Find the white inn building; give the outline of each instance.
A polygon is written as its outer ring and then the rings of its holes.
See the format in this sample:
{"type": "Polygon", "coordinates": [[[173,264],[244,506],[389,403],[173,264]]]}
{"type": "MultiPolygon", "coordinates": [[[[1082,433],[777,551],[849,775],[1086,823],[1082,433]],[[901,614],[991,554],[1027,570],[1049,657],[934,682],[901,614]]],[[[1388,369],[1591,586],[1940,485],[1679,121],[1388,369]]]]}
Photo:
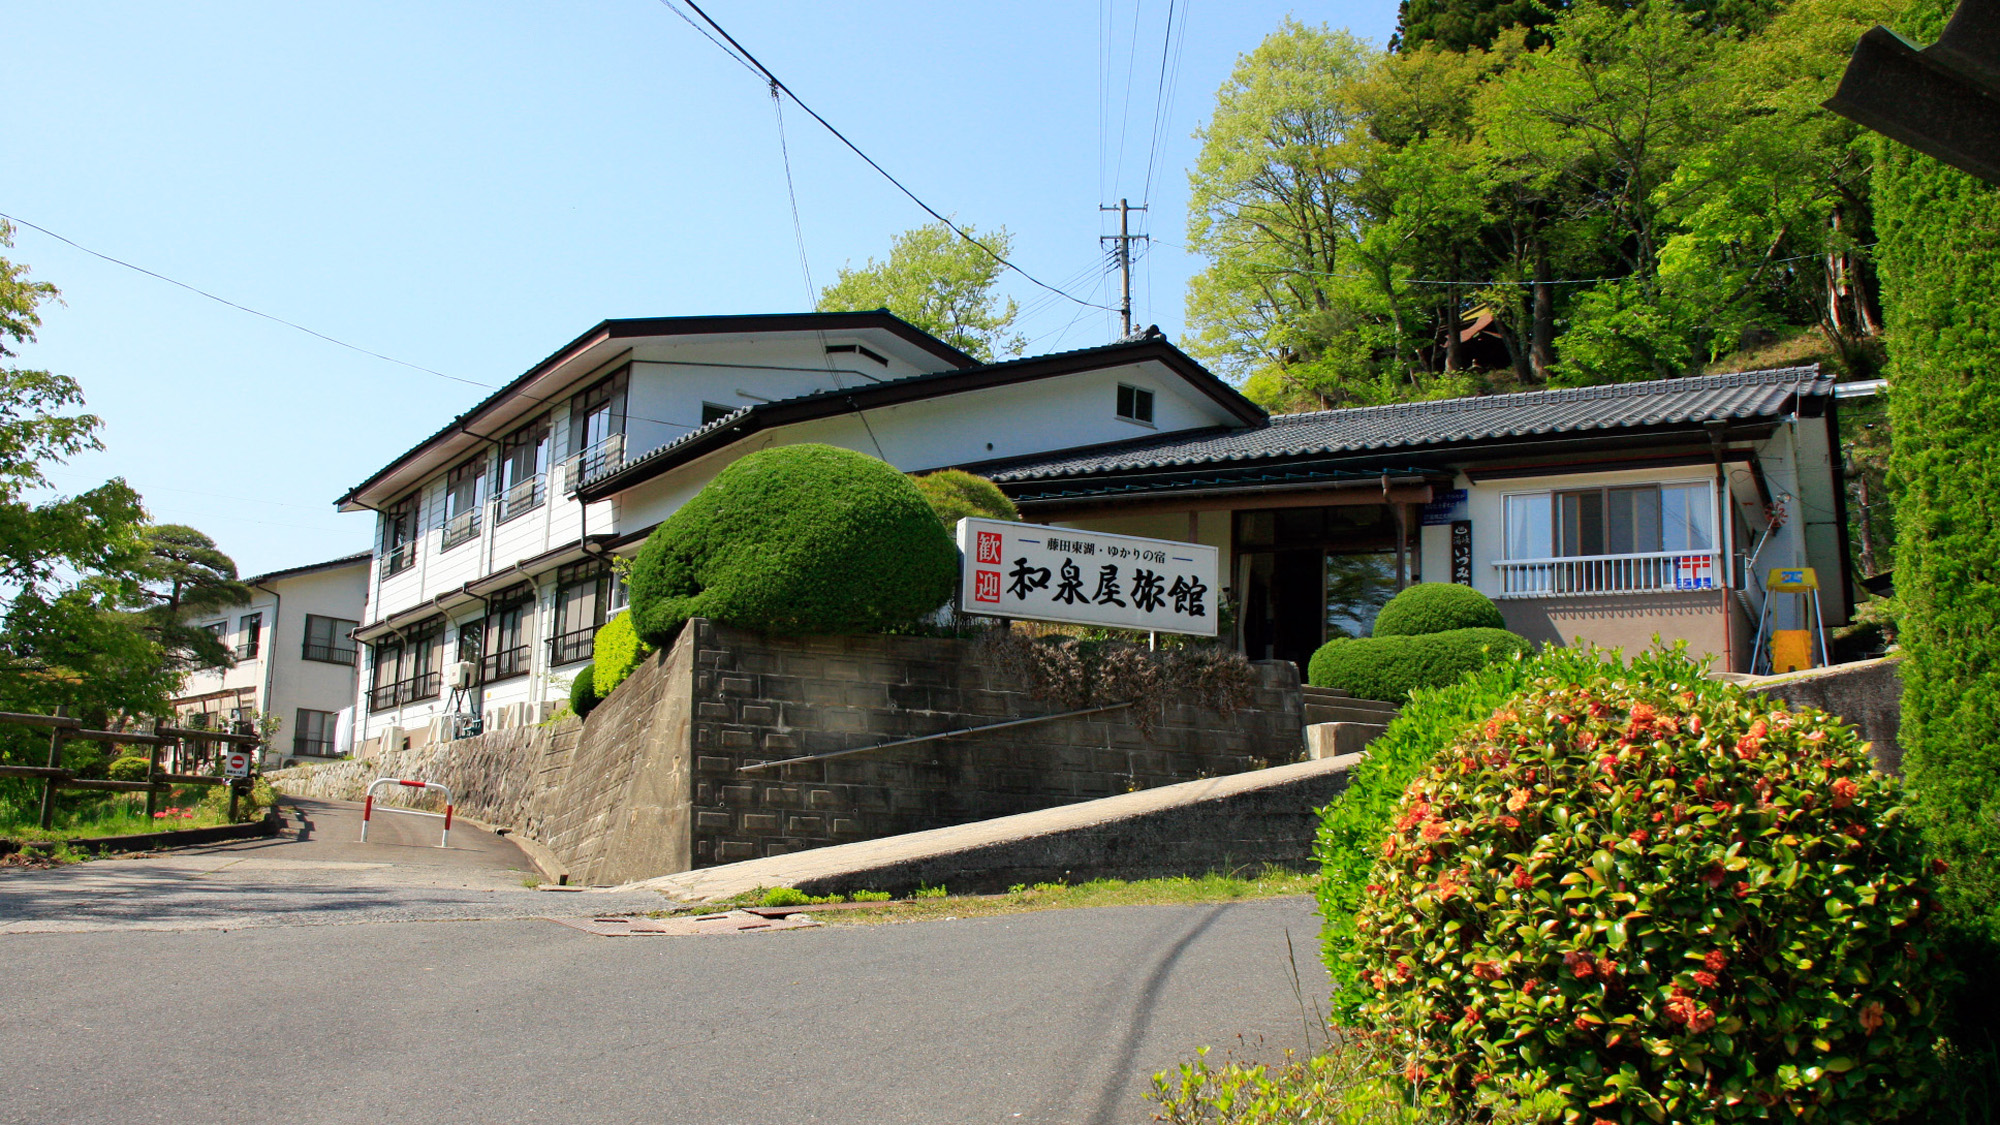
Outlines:
{"type": "MultiPolygon", "coordinates": [[[[1100,347],[984,365],[884,311],[614,320],[591,329],[350,490],[339,507],[377,514],[366,618],[353,635],[366,651],[354,713],[358,740],[447,738],[456,714],[494,727],[541,720],[558,707],[598,628],[624,601],[611,565],[739,455],[774,445],[816,441],[869,453],[911,473],[958,466],[996,479],[1031,521],[1205,544],[1217,548],[1235,622],[1229,640],[1253,657],[1303,661],[1326,637],[1365,632],[1381,602],[1409,581],[1464,581],[1498,599],[1513,629],[1535,639],[1645,646],[1656,632],[1738,669],[1747,665],[1765,568],[1808,565],[1822,574],[1828,624],[1846,621],[1850,585],[1833,380],[1804,368],[1271,417],[1153,331],[1100,347]]],[[[1779,625],[1798,628],[1792,597],[1781,597],[1779,625]]]]}

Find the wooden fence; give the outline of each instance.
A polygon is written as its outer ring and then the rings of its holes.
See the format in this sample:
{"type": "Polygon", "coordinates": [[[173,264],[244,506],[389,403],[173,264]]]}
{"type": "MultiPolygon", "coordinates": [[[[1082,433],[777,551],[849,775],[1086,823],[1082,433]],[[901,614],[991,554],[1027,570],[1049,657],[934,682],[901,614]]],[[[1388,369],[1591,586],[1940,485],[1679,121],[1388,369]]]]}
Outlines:
{"type": "Polygon", "coordinates": [[[44,782],[40,811],[40,828],[52,829],[56,794],[59,788],[146,793],[146,815],[156,814],[160,795],[175,786],[230,785],[229,819],[235,821],[240,798],[250,785],[249,779],[232,779],[218,775],[170,773],[160,770],[160,750],[187,742],[219,742],[250,747],[253,752],[263,742],[260,736],[191,728],[159,726],[150,733],[90,730],[77,719],[65,716],[0,712],[0,724],[49,729],[48,765],[44,767],[0,765],[0,776],[39,778],[44,782]],[[127,781],[79,778],[74,771],[61,767],[62,744],[79,740],[149,747],[147,781],[127,781]]]}

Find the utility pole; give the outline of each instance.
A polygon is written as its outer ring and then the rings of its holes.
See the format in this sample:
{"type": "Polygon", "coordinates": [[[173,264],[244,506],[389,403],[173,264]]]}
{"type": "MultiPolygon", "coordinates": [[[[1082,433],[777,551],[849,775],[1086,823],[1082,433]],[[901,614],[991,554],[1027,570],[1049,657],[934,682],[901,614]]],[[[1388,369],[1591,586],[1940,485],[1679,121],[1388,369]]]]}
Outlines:
{"type": "Polygon", "coordinates": [[[1134,235],[1129,232],[1129,214],[1134,211],[1146,212],[1147,206],[1132,207],[1126,199],[1122,198],[1116,207],[1100,205],[1101,212],[1118,211],[1120,227],[1119,234],[1114,236],[1101,236],[1100,242],[1116,242],[1116,254],[1121,276],[1121,338],[1132,334],[1131,272],[1132,256],[1129,248],[1133,239],[1148,240],[1148,235],[1134,235]]]}

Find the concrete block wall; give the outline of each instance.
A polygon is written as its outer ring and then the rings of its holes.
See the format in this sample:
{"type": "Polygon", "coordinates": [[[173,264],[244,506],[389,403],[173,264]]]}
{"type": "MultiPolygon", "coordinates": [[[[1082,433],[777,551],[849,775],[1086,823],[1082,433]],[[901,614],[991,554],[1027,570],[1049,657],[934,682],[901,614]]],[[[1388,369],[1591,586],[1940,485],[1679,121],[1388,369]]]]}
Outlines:
{"type": "Polygon", "coordinates": [[[1114,711],[813,763],[743,773],[740,767],[1047,714],[1064,707],[1029,696],[1028,685],[980,662],[974,642],[907,637],[770,638],[698,620],[680,638],[693,648],[693,862],[698,867],[956,824],[1294,761],[1302,755],[1300,697],[1295,666],[1281,662],[1262,663],[1253,707],[1228,716],[1188,706],[1169,707],[1149,732],[1127,711],[1114,711]]]}

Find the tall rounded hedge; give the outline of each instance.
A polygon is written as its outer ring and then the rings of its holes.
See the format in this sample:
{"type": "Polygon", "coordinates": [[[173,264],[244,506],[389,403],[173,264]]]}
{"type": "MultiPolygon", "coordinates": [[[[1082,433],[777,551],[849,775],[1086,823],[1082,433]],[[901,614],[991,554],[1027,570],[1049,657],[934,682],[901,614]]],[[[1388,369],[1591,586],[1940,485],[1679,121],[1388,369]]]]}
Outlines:
{"type": "Polygon", "coordinates": [[[1022,518],[1015,504],[991,480],[960,470],[943,470],[911,478],[929,504],[939,521],[948,531],[954,529],[960,518],[977,517],[1018,522],[1022,518]]]}
{"type": "Polygon", "coordinates": [[[1418,583],[1396,594],[1383,608],[1375,619],[1371,632],[1373,637],[1423,635],[1463,629],[1505,629],[1502,613],[1490,598],[1469,586],[1451,583],[1418,583]]]}
{"type": "Polygon", "coordinates": [[[1493,628],[1466,628],[1422,635],[1335,639],[1326,643],[1309,659],[1307,679],[1311,685],[1343,690],[1358,698],[1400,702],[1418,689],[1443,687],[1490,663],[1530,651],[1532,644],[1516,634],[1493,628]]]}
{"type": "Polygon", "coordinates": [[[1404,793],[1366,889],[1351,956],[1364,989],[1361,1017],[1397,1042],[1418,1097],[1460,1115],[1530,1091],[1554,1092],[1574,1122],[1889,1121],[1916,1110],[1927,1093],[1941,985],[1930,871],[1890,779],[1869,769],[1866,746],[1841,723],[1815,710],[1793,714],[1681,664],[1677,677],[1644,678],[1608,673],[1538,681],[1440,750],[1404,793]]]}
{"type": "Polygon", "coordinates": [[[655,650],[636,636],[630,612],[616,615],[596,632],[593,643],[592,692],[601,699],[610,695],[631,673],[642,659],[655,650]]]}
{"type": "Polygon", "coordinates": [[[957,550],[915,484],[888,464],[856,452],[816,443],[766,449],[738,459],[657,528],[639,551],[630,575],[631,613],[638,637],[656,646],[668,645],[687,618],[701,616],[760,632],[788,635],[865,633],[916,620],[946,602],[954,592],[958,570],[957,550]]]}
{"type": "Polygon", "coordinates": [[[594,664],[586,663],[577,672],[571,683],[569,699],[572,711],[581,718],[587,716],[598,704],[602,698],[595,690],[594,673],[594,664]]]}

